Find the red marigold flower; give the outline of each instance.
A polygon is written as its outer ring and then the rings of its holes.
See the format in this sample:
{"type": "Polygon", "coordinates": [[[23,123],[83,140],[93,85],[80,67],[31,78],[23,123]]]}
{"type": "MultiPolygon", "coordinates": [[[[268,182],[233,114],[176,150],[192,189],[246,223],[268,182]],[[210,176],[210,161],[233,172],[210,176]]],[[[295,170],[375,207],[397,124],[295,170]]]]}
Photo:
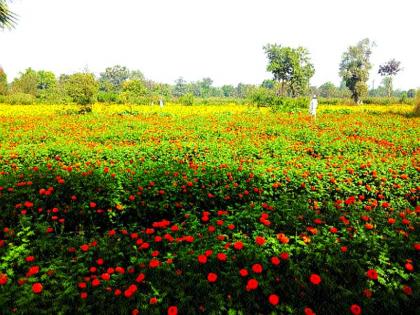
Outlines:
{"type": "Polygon", "coordinates": [[[32,286],[32,290],[34,294],[35,293],[38,294],[42,292],[43,288],[42,284],[38,282],[36,284],[35,282],[32,286]]]}
{"type": "Polygon", "coordinates": [[[152,268],[156,268],[160,266],[160,261],[157,259],[151,259],[151,261],[149,263],[149,267],[152,268]]]}
{"type": "Polygon", "coordinates": [[[271,263],[274,265],[279,265],[281,261],[280,260],[278,257],[274,256],[272,257],[271,258],[271,263]]]}
{"type": "Polygon", "coordinates": [[[150,297],[149,304],[156,304],[158,301],[156,297],[152,297],[151,299],[150,297]]]}
{"type": "Polygon", "coordinates": [[[25,261],[28,262],[32,262],[36,259],[35,258],[34,256],[29,256],[25,258],[25,261]]]}
{"type": "Polygon", "coordinates": [[[279,303],[279,296],[275,294],[271,294],[268,299],[270,304],[273,305],[278,305],[279,303]]]}
{"type": "Polygon", "coordinates": [[[220,261],[225,262],[227,259],[227,255],[223,253],[218,253],[217,255],[217,259],[220,261]]]}
{"type": "Polygon", "coordinates": [[[120,274],[124,274],[125,273],[125,269],[119,266],[118,265],[115,269],[115,273],[116,272],[120,274]]]}
{"type": "Polygon", "coordinates": [[[362,311],[360,306],[356,304],[354,304],[350,306],[350,310],[353,315],[360,315],[362,311]]]}
{"type": "Polygon", "coordinates": [[[81,291],[80,296],[82,299],[86,299],[88,296],[87,292],[82,292],[81,291]]]}
{"type": "Polygon", "coordinates": [[[110,274],[106,273],[103,273],[101,276],[101,278],[105,281],[109,281],[110,279],[110,274]]]}
{"type": "Polygon", "coordinates": [[[317,274],[311,274],[310,278],[309,279],[311,283],[315,285],[319,285],[319,284],[321,281],[321,277],[317,274]]]}
{"type": "Polygon", "coordinates": [[[242,242],[240,241],[236,241],[238,242],[235,242],[233,246],[235,248],[233,249],[240,250],[244,247],[244,246],[242,242]]]}
{"type": "Polygon", "coordinates": [[[80,246],[81,250],[84,252],[88,251],[89,249],[89,245],[85,244],[84,244],[80,246]]]}
{"type": "Polygon", "coordinates": [[[90,208],[95,208],[96,207],[96,203],[94,202],[90,202],[89,204],[90,208]]]}
{"type": "Polygon", "coordinates": [[[256,279],[252,278],[253,279],[249,279],[246,286],[246,290],[249,291],[254,290],[258,288],[258,281],[256,279]]]}
{"type": "Polygon", "coordinates": [[[259,264],[254,264],[252,267],[252,271],[255,273],[261,273],[263,271],[263,267],[259,264]]]}
{"type": "Polygon", "coordinates": [[[33,275],[37,274],[39,271],[39,266],[32,266],[32,268],[31,266],[26,274],[26,278],[27,276],[28,278],[32,276],[33,275]]]}
{"type": "Polygon", "coordinates": [[[280,254],[280,258],[283,260],[287,260],[289,258],[289,254],[285,252],[284,252],[280,254]]]}
{"type": "Polygon", "coordinates": [[[304,310],[304,314],[307,315],[316,315],[316,314],[311,308],[307,307],[305,307],[304,310]]]}
{"type": "Polygon", "coordinates": [[[198,258],[198,262],[201,264],[205,264],[207,261],[207,256],[205,255],[199,255],[198,258]]]}
{"type": "Polygon", "coordinates": [[[265,238],[261,236],[257,236],[255,239],[255,241],[258,245],[262,246],[265,242],[265,238]]]}
{"type": "Polygon", "coordinates": [[[178,310],[176,306],[170,306],[168,309],[168,315],[176,315],[178,314],[178,310]]]}
{"type": "Polygon", "coordinates": [[[378,275],[376,270],[374,269],[369,269],[366,273],[367,277],[372,280],[376,280],[378,279],[378,275]]]}
{"type": "Polygon", "coordinates": [[[239,272],[242,277],[245,277],[249,274],[247,269],[241,269],[239,272]]]}
{"type": "Polygon", "coordinates": [[[120,289],[116,289],[114,292],[114,295],[117,296],[121,295],[122,291],[120,289]]]}
{"type": "Polygon", "coordinates": [[[366,288],[366,289],[363,290],[363,295],[368,298],[371,298],[373,293],[371,290],[366,288]]]}
{"type": "Polygon", "coordinates": [[[209,273],[207,277],[207,278],[210,283],[216,282],[218,276],[216,275],[218,274],[213,273],[209,273]]]}
{"type": "Polygon", "coordinates": [[[417,243],[413,244],[413,246],[416,251],[420,251],[420,243],[417,243]]]}
{"type": "Polygon", "coordinates": [[[405,265],[405,269],[410,272],[414,270],[414,268],[412,264],[410,263],[406,263],[405,265]]]}
{"type": "Polygon", "coordinates": [[[6,285],[8,281],[8,277],[7,274],[0,273],[0,285],[6,285]]]}
{"type": "Polygon", "coordinates": [[[402,290],[404,293],[404,294],[408,295],[412,295],[412,288],[406,285],[403,285],[402,290]]]}
{"type": "Polygon", "coordinates": [[[145,279],[145,275],[142,273],[140,273],[137,277],[135,281],[138,283],[140,283],[145,279]]]}
{"type": "Polygon", "coordinates": [[[133,309],[131,313],[131,315],[139,315],[140,313],[141,312],[137,309],[133,309]]]}
{"type": "Polygon", "coordinates": [[[348,249],[347,246],[342,246],[341,248],[341,252],[347,252],[348,249]]]}
{"type": "Polygon", "coordinates": [[[100,285],[101,283],[99,279],[96,278],[92,280],[92,286],[95,287],[100,285]]]}

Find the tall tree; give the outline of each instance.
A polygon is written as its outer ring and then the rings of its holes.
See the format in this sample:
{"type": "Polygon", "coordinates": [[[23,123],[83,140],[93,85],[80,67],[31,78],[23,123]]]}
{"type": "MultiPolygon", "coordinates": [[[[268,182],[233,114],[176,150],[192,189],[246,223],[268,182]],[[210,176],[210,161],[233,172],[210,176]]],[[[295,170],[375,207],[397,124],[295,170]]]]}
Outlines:
{"type": "Polygon", "coordinates": [[[295,49],[290,47],[282,47],[276,44],[267,44],[264,49],[268,59],[267,71],[273,72],[274,79],[280,82],[281,89],[279,91],[281,95],[285,95],[286,93],[294,97],[305,94],[309,88],[309,82],[315,71],[310,59],[308,50],[302,47],[299,47],[295,49]]]}
{"type": "Polygon", "coordinates": [[[361,41],[355,46],[350,46],[347,51],[343,54],[339,69],[339,73],[345,83],[346,87],[351,91],[352,98],[357,104],[361,104],[361,97],[367,94],[368,90],[367,82],[369,78],[369,71],[372,66],[370,62],[370,57],[372,52],[372,48],[374,44],[370,42],[370,40],[366,38],[361,41]]]}
{"type": "Polygon", "coordinates": [[[122,89],[122,84],[130,77],[130,72],[125,66],[115,65],[116,66],[106,68],[104,73],[100,73],[99,83],[101,90],[106,91],[110,91],[117,92],[122,89]]]}
{"type": "Polygon", "coordinates": [[[337,88],[332,82],[326,82],[320,86],[318,90],[321,97],[329,98],[334,97],[336,97],[338,93],[337,92],[338,89],[337,88]]]}
{"type": "Polygon", "coordinates": [[[9,28],[9,29],[14,27],[16,23],[17,18],[15,14],[11,12],[5,0],[0,0],[0,29],[9,28]]]}
{"type": "Polygon", "coordinates": [[[397,75],[402,69],[401,68],[401,62],[394,59],[392,59],[387,62],[379,66],[378,74],[379,74],[384,77],[383,82],[384,85],[386,89],[388,97],[392,97],[393,87],[393,77],[397,75]]]}
{"type": "Polygon", "coordinates": [[[7,76],[3,69],[3,68],[0,67],[0,95],[6,95],[8,90],[7,76]]]}
{"type": "Polygon", "coordinates": [[[187,82],[182,78],[184,77],[179,77],[175,82],[175,86],[173,91],[173,95],[176,97],[178,97],[182,96],[187,93],[187,82]]]}

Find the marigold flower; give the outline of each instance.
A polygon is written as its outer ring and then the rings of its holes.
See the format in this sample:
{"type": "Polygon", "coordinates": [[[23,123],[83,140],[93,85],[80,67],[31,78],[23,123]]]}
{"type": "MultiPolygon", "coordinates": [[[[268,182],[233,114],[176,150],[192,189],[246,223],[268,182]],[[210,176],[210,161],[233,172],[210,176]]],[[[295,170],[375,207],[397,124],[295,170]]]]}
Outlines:
{"type": "Polygon", "coordinates": [[[263,271],[263,267],[259,264],[254,264],[252,267],[252,271],[255,273],[261,273],[263,271]]]}
{"type": "Polygon", "coordinates": [[[0,285],[6,285],[8,281],[8,277],[7,274],[0,273],[0,285]]]}
{"type": "Polygon", "coordinates": [[[253,278],[251,279],[249,279],[246,286],[246,290],[249,291],[257,289],[259,284],[257,280],[253,278]]]}
{"type": "Polygon", "coordinates": [[[260,236],[258,236],[255,238],[255,242],[259,245],[262,246],[265,242],[265,238],[260,236]]]}
{"type": "Polygon", "coordinates": [[[199,255],[198,258],[198,262],[201,264],[205,264],[207,261],[207,256],[205,255],[199,255]]]}
{"type": "Polygon", "coordinates": [[[317,274],[311,274],[311,275],[309,279],[311,283],[315,285],[319,285],[321,281],[321,277],[317,274]]]}
{"type": "Polygon", "coordinates": [[[38,294],[40,294],[42,292],[43,288],[42,284],[38,282],[36,284],[35,282],[32,286],[32,289],[33,293],[38,294]]]}
{"type": "Polygon", "coordinates": [[[213,273],[209,273],[207,277],[207,278],[210,283],[216,282],[218,276],[216,275],[218,274],[213,273]]]}
{"type": "Polygon", "coordinates": [[[271,294],[268,299],[270,304],[275,306],[276,305],[280,304],[279,303],[279,296],[275,294],[271,294]]]}
{"type": "Polygon", "coordinates": [[[168,315],[176,315],[178,314],[178,310],[176,306],[170,306],[168,309],[168,315]]]}
{"type": "Polygon", "coordinates": [[[354,304],[350,306],[350,310],[353,315],[360,315],[362,311],[360,306],[356,304],[354,304]]]}
{"type": "Polygon", "coordinates": [[[378,275],[376,270],[372,269],[369,269],[366,273],[367,277],[372,280],[376,280],[378,279],[378,275]]]}

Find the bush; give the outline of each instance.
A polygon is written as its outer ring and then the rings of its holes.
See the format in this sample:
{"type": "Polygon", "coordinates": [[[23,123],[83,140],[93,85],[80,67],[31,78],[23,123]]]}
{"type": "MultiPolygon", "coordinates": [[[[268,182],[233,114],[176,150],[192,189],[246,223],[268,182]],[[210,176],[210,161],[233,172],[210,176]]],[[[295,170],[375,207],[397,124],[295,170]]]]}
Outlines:
{"type": "Polygon", "coordinates": [[[190,106],[194,104],[194,97],[191,93],[187,93],[179,98],[179,102],[183,105],[185,105],[190,106]]]}
{"type": "Polygon", "coordinates": [[[118,96],[120,96],[116,93],[112,92],[107,92],[101,91],[98,93],[97,100],[98,102],[105,103],[117,103],[119,99],[118,96]]]}
{"type": "Polygon", "coordinates": [[[67,95],[71,97],[74,102],[81,105],[86,105],[94,103],[96,95],[98,91],[98,85],[93,74],[87,73],[77,73],[72,75],[65,79],[64,84],[64,89],[67,95]]]}
{"type": "Polygon", "coordinates": [[[420,117],[420,89],[418,90],[417,90],[414,106],[414,116],[419,117],[420,117]]]}
{"type": "Polygon", "coordinates": [[[36,98],[33,95],[24,93],[13,93],[15,94],[6,95],[8,96],[4,97],[4,102],[8,104],[15,105],[32,105],[36,102],[36,98]]]}

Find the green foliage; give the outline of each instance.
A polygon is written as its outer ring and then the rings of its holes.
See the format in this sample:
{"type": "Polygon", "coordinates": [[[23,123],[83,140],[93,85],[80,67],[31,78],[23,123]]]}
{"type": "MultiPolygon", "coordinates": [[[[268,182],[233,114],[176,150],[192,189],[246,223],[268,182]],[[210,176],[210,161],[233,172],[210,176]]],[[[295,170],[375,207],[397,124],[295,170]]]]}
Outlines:
{"type": "Polygon", "coordinates": [[[294,112],[299,111],[308,107],[309,105],[309,99],[304,97],[298,98],[293,98],[281,97],[277,96],[274,90],[261,87],[252,91],[249,97],[250,103],[256,105],[260,107],[264,106],[271,107],[274,112],[294,112]]]}
{"type": "Polygon", "coordinates": [[[355,46],[350,46],[347,51],[343,54],[340,66],[340,75],[345,83],[346,87],[351,91],[353,100],[358,104],[360,103],[361,97],[367,95],[368,89],[367,83],[369,76],[369,72],[372,66],[370,62],[371,49],[373,45],[369,39],[364,39],[355,46]]]}
{"type": "Polygon", "coordinates": [[[92,104],[95,100],[98,90],[98,85],[93,74],[87,73],[76,73],[71,75],[64,79],[63,87],[67,95],[71,97],[73,102],[81,105],[85,105],[92,104]]]}
{"type": "Polygon", "coordinates": [[[9,94],[4,98],[4,103],[5,103],[13,105],[32,105],[36,103],[36,97],[31,94],[29,94],[18,92],[17,93],[9,94]]]}
{"type": "Polygon", "coordinates": [[[308,91],[310,78],[311,79],[315,72],[314,67],[310,60],[308,50],[302,47],[299,47],[295,49],[288,47],[282,47],[276,44],[273,45],[269,44],[264,47],[269,63],[266,70],[273,73],[275,79],[281,83],[280,95],[285,95],[287,94],[293,97],[303,95],[308,91]]]}
{"type": "Polygon", "coordinates": [[[322,97],[327,98],[336,97],[337,95],[337,87],[331,82],[326,82],[318,88],[319,96],[322,97]]]}
{"type": "Polygon", "coordinates": [[[22,93],[29,94],[36,97],[37,96],[38,88],[38,75],[36,71],[30,68],[27,68],[24,73],[20,73],[20,76],[13,81],[11,85],[11,92],[14,93],[22,93]]]}
{"type": "Polygon", "coordinates": [[[17,20],[17,16],[11,11],[10,10],[6,2],[6,0],[0,0],[0,29],[4,29],[7,28],[12,29],[15,25],[17,20]]]}
{"type": "Polygon", "coordinates": [[[8,87],[7,76],[3,69],[0,66],[0,95],[6,95],[8,91],[8,87]]]}
{"type": "Polygon", "coordinates": [[[117,92],[121,90],[123,84],[130,76],[130,71],[124,66],[117,65],[115,66],[106,68],[104,72],[100,74],[99,83],[99,87],[100,91],[109,92],[117,92]]]}
{"type": "Polygon", "coordinates": [[[179,99],[180,104],[190,106],[194,104],[194,95],[192,93],[189,93],[182,95],[179,99]]]}
{"type": "Polygon", "coordinates": [[[420,117],[420,89],[418,90],[417,91],[415,100],[413,113],[415,117],[420,117]]]}

